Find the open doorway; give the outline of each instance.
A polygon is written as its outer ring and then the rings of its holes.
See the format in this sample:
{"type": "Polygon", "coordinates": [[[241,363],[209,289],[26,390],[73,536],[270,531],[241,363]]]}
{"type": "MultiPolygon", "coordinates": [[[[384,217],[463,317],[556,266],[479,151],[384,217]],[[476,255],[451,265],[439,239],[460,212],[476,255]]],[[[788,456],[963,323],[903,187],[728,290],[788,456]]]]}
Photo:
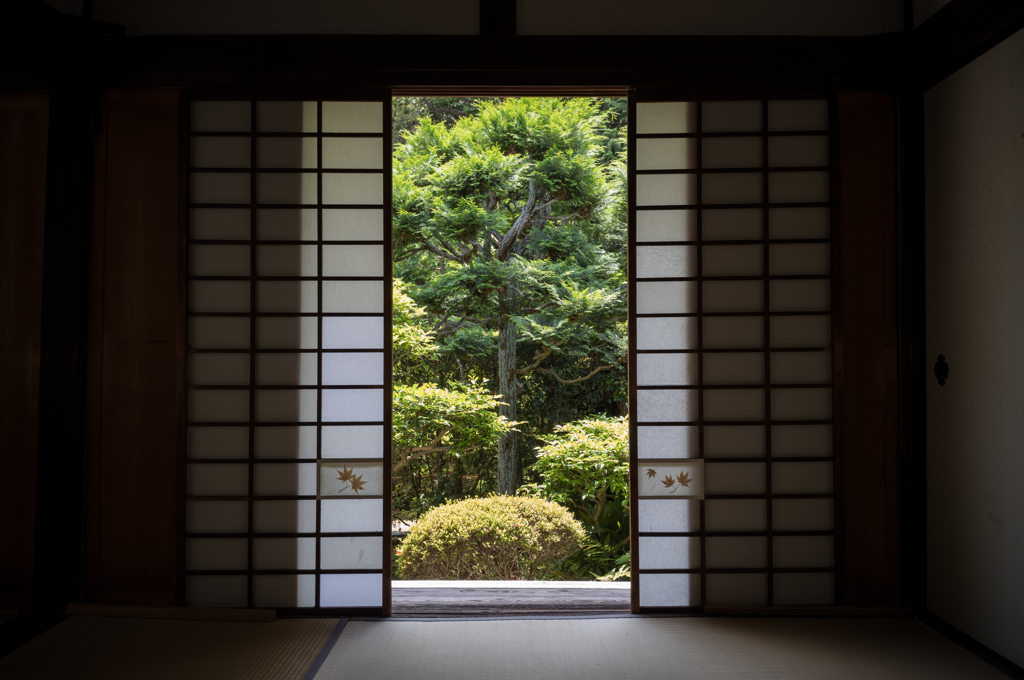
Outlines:
{"type": "Polygon", "coordinates": [[[395,97],[392,106],[393,335],[394,365],[392,488],[393,539],[392,610],[397,615],[626,611],[630,605],[628,404],[626,99],[620,98],[395,97]]]}

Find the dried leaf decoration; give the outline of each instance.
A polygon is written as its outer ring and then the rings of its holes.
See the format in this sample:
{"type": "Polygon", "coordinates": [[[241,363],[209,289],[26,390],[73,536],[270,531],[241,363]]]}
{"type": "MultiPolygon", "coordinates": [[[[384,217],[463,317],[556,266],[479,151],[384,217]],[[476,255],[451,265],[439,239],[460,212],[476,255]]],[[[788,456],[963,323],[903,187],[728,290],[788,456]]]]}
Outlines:
{"type": "Polygon", "coordinates": [[[670,488],[677,482],[672,476],[666,475],[665,479],[661,481],[665,487],[670,488]]]}
{"type": "Polygon", "coordinates": [[[651,478],[656,477],[657,473],[655,469],[651,468],[648,468],[646,472],[648,478],[651,478]]]}
{"type": "Polygon", "coordinates": [[[362,475],[356,475],[354,469],[350,469],[345,466],[341,470],[337,470],[338,474],[338,481],[343,483],[338,492],[340,493],[346,490],[344,483],[348,482],[348,489],[358,494],[360,490],[364,489],[366,482],[362,480],[362,475]]]}
{"type": "Polygon", "coordinates": [[[688,473],[681,471],[677,477],[679,484],[683,487],[688,487],[691,481],[688,473]]]}

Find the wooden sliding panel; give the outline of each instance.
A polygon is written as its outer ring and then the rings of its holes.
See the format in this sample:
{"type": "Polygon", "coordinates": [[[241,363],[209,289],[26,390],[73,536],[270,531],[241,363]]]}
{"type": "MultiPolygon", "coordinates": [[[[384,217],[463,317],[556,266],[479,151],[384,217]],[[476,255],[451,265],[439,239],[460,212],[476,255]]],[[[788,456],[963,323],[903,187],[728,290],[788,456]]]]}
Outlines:
{"type": "Polygon", "coordinates": [[[179,577],[175,565],[179,396],[178,371],[178,265],[180,137],[180,94],[175,91],[110,91],[106,96],[102,134],[96,139],[90,327],[88,494],[86,597],[93,602],[160,605],[175,605],[179,577]]]}
{"type": "Polygon", "coordinates": [[[30,603],[32,589],[40,333],[48,112],[48,99],[44,93],[0,97],[0,207],[0,316],[3,320],[0,335],[0,502],[0,608],[26,609],[30,603]]]}
{"type": "Polygon", "coordinates": [[[188,427],[185,549],[186,603],[195,606],[271,607],[307,611],[389,611],[390,561],[391,262],[390,251],[390,98],[379,93],[360,99],[191,101],[189,150],[188,427]]]}
{"type": "Polygon", "coordinates": [[[833,505],[829,102],[824,99],[674,100],[641,91],[630,113],[631,166],[630,237],[632,426],[635,608],[646,610],[714,605],[831,604],[835,600],[833,505]]]}

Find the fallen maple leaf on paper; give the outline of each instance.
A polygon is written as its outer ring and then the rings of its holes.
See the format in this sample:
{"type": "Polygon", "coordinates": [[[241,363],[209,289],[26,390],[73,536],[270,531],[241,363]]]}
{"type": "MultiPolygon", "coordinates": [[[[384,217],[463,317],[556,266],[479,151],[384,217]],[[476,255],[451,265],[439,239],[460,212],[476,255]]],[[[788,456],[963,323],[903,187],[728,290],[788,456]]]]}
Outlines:
{"type": "Polygon", "coordinates": [[[648,478],[651,478],[656,477],[657,473],[655,469],[651,468],[648,468],[646,472],[648,478]]]}
{"type": "Polygon", "coordinates": [[[689,476],[688,473],[681,471],[677,478],[680,485],[684,487],[688,487],[691,481],[692,481],[689,476]]]}

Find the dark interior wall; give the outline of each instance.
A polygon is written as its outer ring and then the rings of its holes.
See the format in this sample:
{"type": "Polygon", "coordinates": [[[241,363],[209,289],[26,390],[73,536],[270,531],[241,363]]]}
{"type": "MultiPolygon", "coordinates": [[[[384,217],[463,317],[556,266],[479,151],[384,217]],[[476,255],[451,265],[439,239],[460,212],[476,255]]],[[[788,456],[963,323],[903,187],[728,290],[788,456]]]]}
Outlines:
{"type": "Polygon", "coordinates": [[[34,547],[34,522],[40,343],[40,326],[48,116],[48,98],[42,94],[13,94],[0,97],[0,269],[0,443],[0,608],[27,608],[31,597],[34,547]]]}
{"type": "Polygon", "coordinates": [[[840,93],[838,100],[840,143],[841,342],[837,344],[837,363],[841,363],[843,442],[841,470],[843,507],[839,512],[845,536],[845,603],[849,605],[899,605],[899,524],[897,346],[896,195],[893,99],[886,93],[840,93]]]}
{"type": "Polygon", "coordinates": [[[925,375],[927,402],[927,610],[1018,665],[1024,666],[1024,366],[1024,64],[1024,31],[1019,31],[924,93],[926,293],[927,355],[929,374],[940,353],[948,365],[948,379],[941,387],[933,375],[925,375]]]}
{"type": "Polygon", "coordinates": [[[111,91],[106,96],[104,130],[96,144],[89,358],[89,428],[86,599],[97,602],[174,605],[180,574],[176,560],[177,514],[183,499],[178,491],[179,381],[178,236],[179,200],[179,91],[111,91]]]}

